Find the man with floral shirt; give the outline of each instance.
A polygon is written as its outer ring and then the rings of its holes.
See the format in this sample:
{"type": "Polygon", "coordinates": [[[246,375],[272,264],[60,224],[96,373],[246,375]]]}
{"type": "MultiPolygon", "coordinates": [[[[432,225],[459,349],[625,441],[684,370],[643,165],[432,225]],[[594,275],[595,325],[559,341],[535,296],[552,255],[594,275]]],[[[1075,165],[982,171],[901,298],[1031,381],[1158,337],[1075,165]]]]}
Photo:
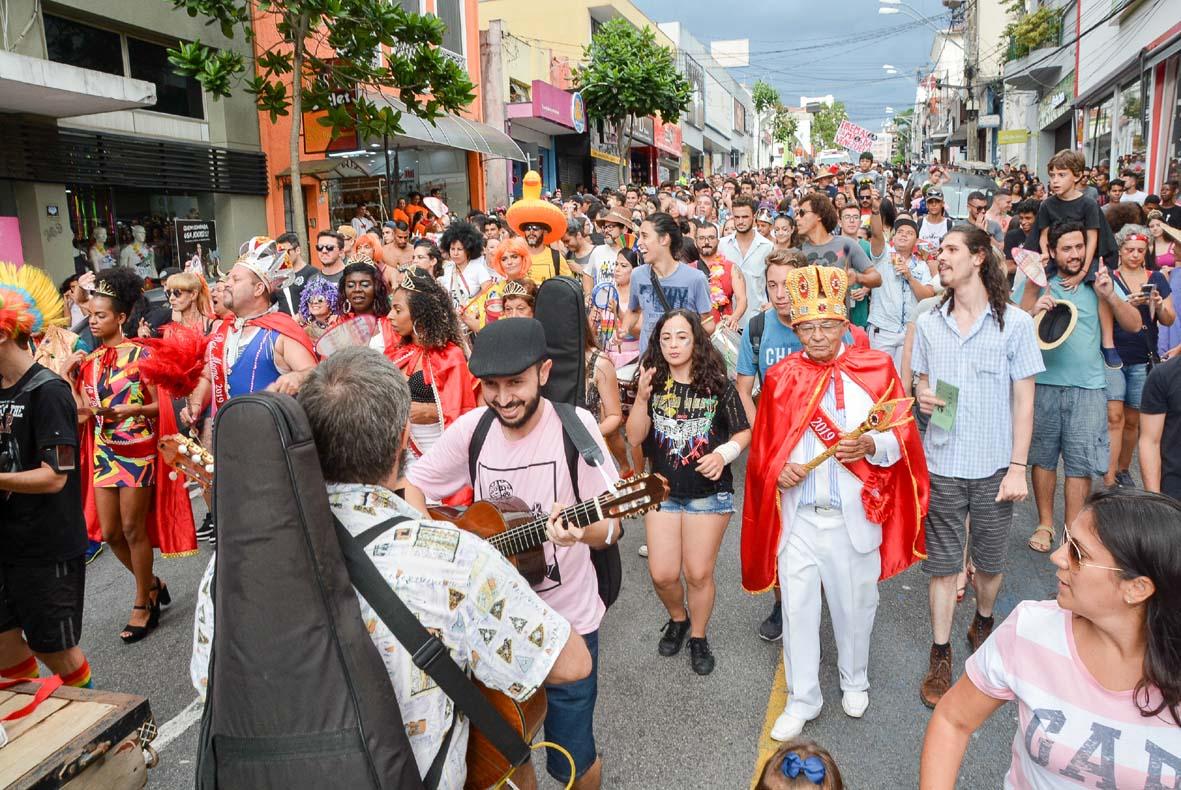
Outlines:
{"type": "MultiPolygon", "coordinates": [[[[365,547],[366,554],[422,625],[442,638],[454,660],[483,683],[520,701],[527,698],[544,683],[568,683],[588,676],[592,660],[583,639],[572,631],[569,623],[544,603],[500,553],[476,536],[445,523],[423,519],[421,513],[393,492],[406,443],[410,396],[405,377],[379,353],[362,347],[341,350],[320,365],[304,384],[298,399],[306,411],[328,484],[329,503],[333,513],[354,536],[397,515],[407,517],[365,547]]],[[[438,788],[463,788],[469,725],[466,716],[455,717],[454,703],[413,664],[411,656],[363,598],[358,597],[362,618],[384,659],[421,775],[426,775],[449,730],[455,726],[438,788]]],[[[215,613],[211,594],[214,564],[211,560],[198,590],[191,674],[193,685],[203,696],[207,683],[215,613]]],[[[555,518],[549,529],[564,530],[555,518]]]]}

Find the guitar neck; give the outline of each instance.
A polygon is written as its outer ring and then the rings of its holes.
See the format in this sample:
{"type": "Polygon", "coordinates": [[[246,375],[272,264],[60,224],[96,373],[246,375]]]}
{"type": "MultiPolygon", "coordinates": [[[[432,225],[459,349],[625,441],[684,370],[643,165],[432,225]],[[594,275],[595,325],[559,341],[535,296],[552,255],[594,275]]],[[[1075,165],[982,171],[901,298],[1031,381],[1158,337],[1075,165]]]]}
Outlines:
{"type": "MultiPolygon", "coordinates": [[[[549,539],[546,530],[549,520],[548,515],[509,529],[490,538],[489,542],[505,556],[512,556],[539,547],[549,539]]],[[[607,493],[597,498],[579,503],[563,510],[561,514],[567,523],[573,524],[581,528],[597,522],[606,516],[605,508],[611,504],[611,495],[607,493]]]]}

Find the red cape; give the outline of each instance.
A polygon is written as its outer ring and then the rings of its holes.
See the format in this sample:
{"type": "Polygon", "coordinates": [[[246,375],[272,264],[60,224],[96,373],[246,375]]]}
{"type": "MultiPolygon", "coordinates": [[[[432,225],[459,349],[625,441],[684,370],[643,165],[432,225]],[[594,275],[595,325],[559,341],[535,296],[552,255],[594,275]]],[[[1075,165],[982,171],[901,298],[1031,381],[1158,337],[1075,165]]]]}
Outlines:
{"type": "MultiPolygon", "coordinates": [[[[830,363],[816,363],[797,351],[768,370],[757,411],[747,465],[741,544],[743,588],[756,593],[769,589],[777,580],[777,553],[782,525],[777,477],[800,439],[829,379],[834,366],[864,389],[874,400],[905,397],[901,382],[888,355],[856,344],[830,363]]],[[[902,455],[898,462],[887,468],[873,468],[883,476],[882,489],[888,502],[881,548],[881,579],[890,578],[925,556],[923,524],[929,501],[929,478],[919,433],[913,421],[892,430],[898,438],[902,455]]]]}
{"type": "Polygon", "coordinates": [[[443,415],[444,427],[448,427],[459,417],[477,406],[476,390],[477,382],[468,370],[466,358],[461,348],[452,342],[442,348],[428,350],[407,341],[396,333],[385,318],[383,332],[386,340],[385,355],[399,367],[408,378],[416,369],[421,358],[425,384],[429,385],[438,381],[437,391],[443,415]]]}
{"type": "MultiPolygon", "coordinates": [[[[186,556],[198,553],[198,548],[189,494],[182,481],[169,479],[170,470],[157,449],[156,456],[156,481],[146,521],[147,532],[153,548],[159,549],[164,557],[186,556]]],[[[90,540],[103,541],[94,494],[93,446],[94,438],[94,417],[79,426],[79,442],[85,519],[90,540]]],[[[179,432],[172,406],[171,395],[157,386],[152,392],[159,406],[159,415],[156,422],[156,439],[179,432]]],[[[84,371],[80,371],[78,380],[83,381],[84,371]]]]}
{"type": "MultiPolygon", "coordinates": [[[[213,330],[209,346],[210,381],[212,386],[212,402],[214,413],[225,400],[227,371],[224,362],[225,345],[229,331],[237,319],[234,316],[224,318],[213,330]]],[[[318,359],[312,342],[304,330],[291,316],[276,310],[245,320],[245,326],[256,326],[266,329],[273,330],[303,346],[314,359],[318,359]]]]}

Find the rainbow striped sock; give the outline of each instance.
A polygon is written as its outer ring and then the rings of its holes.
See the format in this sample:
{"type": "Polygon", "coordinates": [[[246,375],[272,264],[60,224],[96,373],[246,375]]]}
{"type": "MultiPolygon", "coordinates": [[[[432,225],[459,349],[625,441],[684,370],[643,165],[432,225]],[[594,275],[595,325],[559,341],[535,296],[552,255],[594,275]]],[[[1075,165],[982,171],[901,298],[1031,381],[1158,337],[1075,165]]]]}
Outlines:
{"type": "Polygon", "coordinates": [[[39,677],[39,670],[36,658],[30,655],[27,659],[11,667],[5,668],[0,668],[0,677],[8,679],[22,679],[35,678],[39,677]]]}
{"type": "Polygon", "coordinates": [[[78,669],[71,673],[62,676],[63,683],[69,686],[79,688],[93,688],[90,664],[85,658],[82,664],[78,669]]]}

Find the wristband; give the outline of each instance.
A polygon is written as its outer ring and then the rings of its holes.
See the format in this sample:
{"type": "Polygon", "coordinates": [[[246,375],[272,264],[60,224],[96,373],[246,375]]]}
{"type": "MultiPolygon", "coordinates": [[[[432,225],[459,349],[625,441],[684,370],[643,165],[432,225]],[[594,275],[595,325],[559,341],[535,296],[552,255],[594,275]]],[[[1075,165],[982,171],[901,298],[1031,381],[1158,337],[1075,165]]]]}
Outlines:
{"type": "Polygon", "coordinates": [[[741,454],[741,449],[734,441],[728,441],[715,448],[714,452],[720,455],[727,466],[731,463],[741,454]]]}
{"type": "Polygon", "coordinates": [[[611,545],[615,530],[615,525],[616,523],[614,519],[609,519],[607,523],[608,523],[608,531],[605,540],[605,545],[611,545]]]}

